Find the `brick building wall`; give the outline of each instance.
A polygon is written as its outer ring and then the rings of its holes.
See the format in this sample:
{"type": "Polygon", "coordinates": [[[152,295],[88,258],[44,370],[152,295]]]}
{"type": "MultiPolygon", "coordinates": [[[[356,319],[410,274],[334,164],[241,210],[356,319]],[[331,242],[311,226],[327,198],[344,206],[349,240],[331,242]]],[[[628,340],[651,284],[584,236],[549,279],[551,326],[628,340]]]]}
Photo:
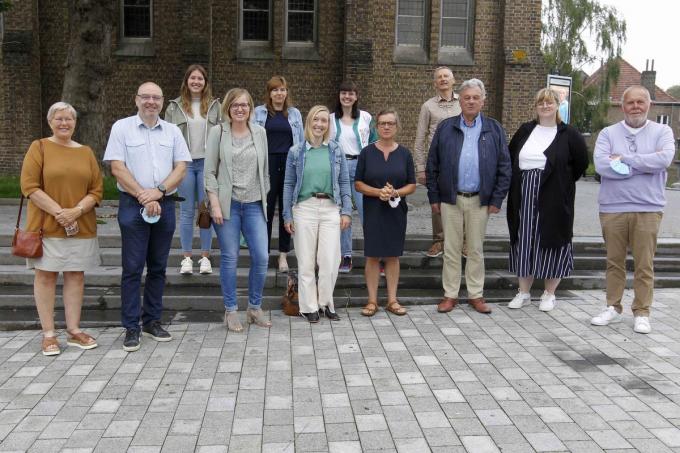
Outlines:
{"type": "Polygon", "coordinates": [[[4,13],[4,36],[0,38],[2,42],[2,49],[0,53],[0,174],[16,174],[21,166],[24,154],[31,142],[42,135],[41,126],[43,121],[41,95],[41,68],[39,54],[40,36],[37,32],[38,22],[35,12],[37,8],[37,0],[28,0],[16,3],[10,14],[4,13]]]}
{"type": "MultiPolygon", "coordinates": [[[[334,105],[337,86],[344,79],[354,80],[360,88],[361,107],[373,113],[389,105],[399,111],[403,125],[400,141],[409,148],[413,146],[417,116],[422,102],[433,95],[432,70],[440,64],[439,46],[441,13],[439,0],[430,0],[429,29],[425,61],[420,64],[395,62],[394,54],[397,2],[393,0],[358,1],[354,0],[319,0],[317,52],[303,57],[287,58],[284,33],[285,0],[272,0],[272,46],[261,54],[241,54],[239,47],[239,0],[155,0],[153,10],[153,56],[118,56],[118,24],[113,24],[113,70],[106,83],[105,94],[107,128],[116,120],[135,112],[133,96],[138,85],[147,80],[156,81],[163,89],[167,99],[177,97],[185,67],[194,62],[203,63],[210,71],[214,95],[222,97],[230,87],[241,86],[249,89],[257,105],[263,101],[265,83],[274,74],[284,75],[289,81],[294,102],[305,114],[313,104],[334,105]]],[[[0,174],[14,174],[20,168],[22,156],[32,140],[48,134],[49,130],[43,118],[51,104],[60,99],[63,82],[63,69],[68,43],[68,2],[24,0],[5,15],[5,41],[9,35],[24,36],[23,44],[16,49],[3,44],[0,62],[0,174]]],[[[475,0],[473,64],[450,65],[458,83],[475,76],[485,82],[488,93],[484,112],[503,122],[509,134],[531,117],[531,101],[536,90],[545,84],[545,71],[540,53],[540,0],[475,0]]]]}

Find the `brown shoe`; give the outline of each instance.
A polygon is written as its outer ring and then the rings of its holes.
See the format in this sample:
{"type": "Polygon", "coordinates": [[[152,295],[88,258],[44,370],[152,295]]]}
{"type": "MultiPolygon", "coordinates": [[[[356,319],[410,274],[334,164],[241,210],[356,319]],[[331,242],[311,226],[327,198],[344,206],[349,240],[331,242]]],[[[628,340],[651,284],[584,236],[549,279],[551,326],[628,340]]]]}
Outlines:
{"type": "Polygon", "coordinates": [[[89,335],[83,332],[73,333],[69,333],[67,344],[73,346],[79,347],[81,349],[87,350],[95,348],[98,346],[96,340],[89,335]]]}
{"type": "Polygon", "coordinates": [[[434,242],[426,253],[426,256],[432,258],[439,257],[443,255],[443,242],[434,242]]]}
{"type": "Polygon", "coordinates": [[[485,302],[484,298],[476,298],[474,299],[469,299],[469,303],[477,312],[487,314],[491,314],[492,310],[485,302]]]}
{"type": "Polygon", "coordinates": [[[438,305],[437,310],[438,312],[442,313],[446,313],[452,311],[458,303],[458,299],[454,298],[444,297],[438,305]]]}

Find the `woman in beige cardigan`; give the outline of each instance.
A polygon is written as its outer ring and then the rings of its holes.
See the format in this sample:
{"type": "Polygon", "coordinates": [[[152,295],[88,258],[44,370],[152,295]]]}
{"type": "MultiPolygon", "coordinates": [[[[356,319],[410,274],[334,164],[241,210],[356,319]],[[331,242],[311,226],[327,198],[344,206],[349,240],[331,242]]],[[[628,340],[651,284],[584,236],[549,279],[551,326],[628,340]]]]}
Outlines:
{"type": "Polygon", "coordinates": [[[241,232],[248,243],[251,260],[249,275],[249,302],[246,317],[248,322],[264,327],[271,326],[261,309],[262,293],[266,277],[268,261],[268,244],[266,214],[266,198],[269,187],[266,130],[250,121],[254,108],[252,98],[246,89],[234,88],[227,93],[222,104],[223,123],[211,128],[208,137],[204,170],[205,188],[210,201],[211,215],[221,250],[220,275],[225,312],[224,321],[229,330],[239,332],[243,329],[237,313],[238,306],[236,293],[237,267],[241,232]]]}

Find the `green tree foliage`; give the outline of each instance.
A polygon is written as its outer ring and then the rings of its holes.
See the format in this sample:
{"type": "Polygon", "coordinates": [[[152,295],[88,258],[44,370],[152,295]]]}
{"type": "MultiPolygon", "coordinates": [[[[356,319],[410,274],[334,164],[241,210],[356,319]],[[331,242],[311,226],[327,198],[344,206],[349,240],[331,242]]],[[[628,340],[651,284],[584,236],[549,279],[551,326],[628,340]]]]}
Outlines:
{"type": "Polygon", "coordinates": [[[1,13],[10,9],[12,5],[12,0],[0,0],[0,13],[1,13]]]}
{"type": "Polygon", "coordinates": [[[546,64],[552,73],[569,76],[573,78],[571,114],[572,123],[582,131],[596,130],[603,125],[609,105],[608,96],[611,85],[618,77],[619,70],[617,58],[621,53],[621,48],[626,38],[626,23],[614,7],[601,5],[598,0],[543,0],[542,23],[542,48],[546,64]],[[582,67],[599,61],[606,65],[606,72],[598,87],[592,87],[588,90],[583,89],[584,76],[582,67]],[[587,38],[593,39],[595,50],[589,48],[587,38]]]}
{"type": "Polygon", "coordinates": [[[668,94],[669,94],[675,98],[680,100],[680,85],[674,85],[665,90],[668,94]]]}

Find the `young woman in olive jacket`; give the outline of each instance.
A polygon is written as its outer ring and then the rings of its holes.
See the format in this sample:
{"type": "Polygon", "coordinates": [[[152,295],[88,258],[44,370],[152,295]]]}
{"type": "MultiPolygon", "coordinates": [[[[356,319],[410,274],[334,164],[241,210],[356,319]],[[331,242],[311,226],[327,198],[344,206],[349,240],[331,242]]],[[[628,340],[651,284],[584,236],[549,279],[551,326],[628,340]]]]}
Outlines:
{"type": "Polygon", "coordinates": [[[509,145],[512,168],[511,184],[508,199],[507,217],[511,244],[509,270],[517,274],[519,281],[519,292],[509,304],[509,308],[519,308],[530,301],[530,291],[534,278],[545,279],[545,291],[541,297],[539,310],[550,311],[555,307],[555,291],[561,279],[570,275],[573,270],[572,242],[574,215],[575,184],[588,166],[587,146],[579,131],[561,121],[558,110],[559,96],[551,89],[541,89],[535,97],[536,119],[521,126],[513,137],[509,145]]]}

